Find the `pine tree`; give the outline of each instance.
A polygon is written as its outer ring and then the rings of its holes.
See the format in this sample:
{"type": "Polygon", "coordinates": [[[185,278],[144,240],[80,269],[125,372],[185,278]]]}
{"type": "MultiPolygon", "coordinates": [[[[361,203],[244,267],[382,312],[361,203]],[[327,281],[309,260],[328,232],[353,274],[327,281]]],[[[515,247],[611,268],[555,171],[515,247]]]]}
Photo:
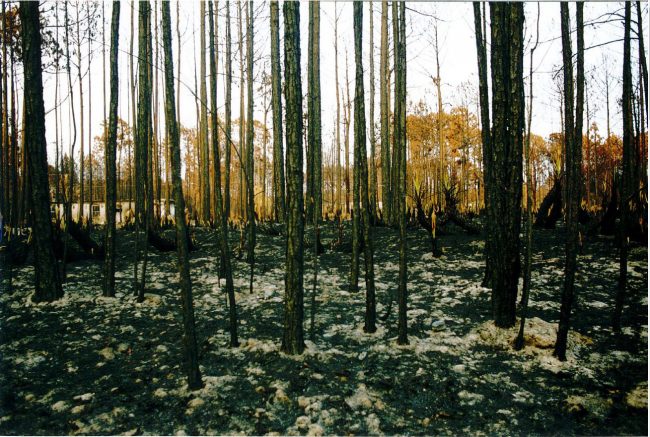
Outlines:
{"type": "Polygon", "coordinates": [[[148,1],[143,1],[139,3],[138,46],[138,94],[137,117],[135,149],[135,180],[139,182],[135,184],[136,243],[134,273],[134,292],[140,301],[144,301],[144,290],[146,267],[146,249],[142,249],[148,244],[147,237],[148,220],[147,213],[147,194],[149,189],[148,182],[147,169],[151,124],[151,92],[149,68],[150,55],[148,42],[150,38],[150,6],[148,1]],[[139,265],[142,261],[142,273],[138,272],[139,265]],[[145,234],[143,239],[142,232],[143,228],[145,234]]]}
{"type": "Polygon", "coordinates": [[[224,181],[224,214],[227,221],[230,215],[231,201],[231,153],[233,145],[231,138],[232,138],[232,52],[231,44],[232,44],[231,32],[230,15],[230,2],[226,2],[226,39],[225,66],[226,70],[225,111],[225,135],[226,141],[224,163],[225,170],[224,181]]]}
{"type": "Polygon", "coordinates": [[[171,32],[171,21],[169,7],[169,2],[162,2],[162,18],[165,73],[165,116],[167,133],[171,150],[173,187],[174,193],[176,230],[179,276],[180,274],[181,295],[183,310],[183,331],[184,362],[188,380],[188,386],[192,391],[203,386],[198,363],[198,355],[189,264],[188,238],[184,212],[185,206],[182,189],[179,136],[179,126],[177,122],[174,104],[175,97],[173,71],[171,32]]]}
{"type": "Polygon", "coordinates": [[[255,261],[256,229],[255,221],[254,186],[254,114],[253,77],[253,32],[254,28],[253,5],[252,1],[249,1],[247,7],[247,89],[248,97],[246,139],[246,156],[247,200],[248,242],[248,261],[250,265],[250,275],[249,290],[252,294],[253,288],[254,267],[255,261]]]}
{"type": "Polygon", "coordinates": [[[361,1],[355,1],[353,7],[353,14],[355,57],[355,71],[354,130],[354,166],[355,204],[354,217],[357,224],[357,235],[354,236],[358,245],[352,249],[356,249],[357,263],[359,254],[359,218],[364,222],[362,232],[364,244],[365,277],[366,289],[366,306],[364,331],[371,333],[376,331],[376,311],[374,273],[374,256],[371,221],[371,206],[369,197],[368,174],[368,167],[366,149],[366,125],[364,100],[365,96],[363,80],[362,41],[363,6],[361,1]]]}
{"type": "Polygon", "coordinates": [[[118,54],[119,34],[120,2],[116,1],[113,5],[111,28],[110,57],[110,100],[108,134],[106,141],[105,159],[106,183],[105,188],[106,210],[105,251],[104,270],[104,283],[103,296],[110,297],[115,297],[115,259],[116,243],[115,239],[116,229],[116,158],[117,136],[118,85],[118,54]]]}
{"type": "Polygon", "coordinates": [[[285,204],[285,180],[282,133],[282,116],[281,75],[279,33],[279,9],[277,1],[270,1],[271,52],[272,86],[273,137],[273,189],[274,219],[279,222],[285,220],[286,211],[285,204]]]}
{"type": "Polygon", "coordinates": [[[485,163],[491,167],[488,171],[495,178],[489,192],[500,193],[489,198],[493,208],[493,214],[488,214],[488,220],[493,222],[488,228],[493,237],[489,246],[490,254],[488,258],[490,263],[493,313],[495,324],[499,327],[512,327],[515,322],[517,288],[520,269],[519,247],[520,243],[523,134],[524,122],[523,51],[523,26],[524,20],[523,5],[519,3],[492,3],[490,6],[491,24],[492,109],[492,136],[490,144],[491,158],[485,163]]]}
{"type": "Polygon", "coordinates": [[[399,12],[394,15],[398,22],[397,31],[395,35],[397,52],[395,88],[396,88],[395,115],[396,120],[394,134],[399,166],[393,168],[399,172],[396,179],[397,211],[397,215],[399,231],[399,270],[397,299],[398,303],[398,344],[408,344],[407,331],[407,252],[406,229],[406,28],[405,3],[401,2],[398,7],[394,5],[394,11],[399,12]]]}
{"type": "Polygon", "coordinates": [[[303,130],[300,61],[300,5],[296,2],[284,2],[283,7],[284,23],[285,67],[286,134],[287,156],[287,214],[285,280],[285,297],[284,326],[281,351],[291,354],[300,354],[304,351],[303,320],[304,307],[303,302],[303,252],[304,221],[303,212],[303,168],[302,135],[303,130]]]}
{"type": "Polygon", "coordinates": [[[380,136],[381,160],[382,182],[382,214],[384,221],[388,220],[391,215],[391,174],[389,132],[389,90],[388,83],[389,79],[388,60],[388,5],[386,0],[382,0],[381,19],[380,68],[380,136]]]}
{"type": "MultiPolygon", "coordinates": [[[[235,299],[228,235],[227,217],[224,211],[221,192],[221,178],[220,165],[215,165],[215,206],[217,215],[215,218],[220,227],[219,234],[219,238],[221,261],[223,266],[222,270],[224,274],[226,283],[226,292],[228,297],[230,324],[230,343],[231,347],[235,347],[239,345],[237,333],[237,311],[235,299]]],[[[215,163],[220,163],[217,131],[218,127],[217,100],[217,69],[215,53],[215,48],[213,3],[212,0],[209,4],[210,66],[211,117],[212,143],[213,154],[215,163]]]]}
{"type": "Polygon", "coordinates": [[[562,361],[566,360],[566,351],[570,317],[575,290],[575,277],[577,265],[576,261],[579,235],[578,224],[578,214],[581,202],[582,136],[583,107],[584,97],[584,71],[583,2],[576,2],[577,55],[577,74],[574,82],[577,88],[575,99],[575,119],[573,112],[574,105],[572,49],[571,44],[568,3],[561,3],[561,20],[565,109],[564,119],[565,129],[564,133],[566,172],[566,192],[565,201],[566,231],[564,281],[557,338],[553,354],[562,361]]]}
{"type": "Polygon", "coordinates": [[[618,233],[619,253],[619,273],[612,326],[616,333],[621,331],[621,318],[627,289],[628,249],[628,243],[630,224],[630,204],[634,191],[634,181],[632,177],[633,159],[633,137],[632,90],[631,49],[630,35],[631,31],[631,7],[630,2],[625,2],[623,69],[623,93],[622,97],[623,129],[623,143],[622,176],[620,186],[620,216],[618,233]]]}
{"type": "Polygon", "coordinates": [[[36,302],[53,301],[63,296],[63,291],[59,280],[58,265],[54,256],[52,226],[50,215],[50,198],[45,129],[45,117],[41,61],[41,40],[39,10],[39,2],[21,2],[19,10],[21,25],[24,73],[24,90],[25,118],[30,122],[25,124],[24,139],[25,149],[29,157],[29,163],[32,215],[32,226],[34,246],[35,281],[35,292],[32,299],[36,302]]]}

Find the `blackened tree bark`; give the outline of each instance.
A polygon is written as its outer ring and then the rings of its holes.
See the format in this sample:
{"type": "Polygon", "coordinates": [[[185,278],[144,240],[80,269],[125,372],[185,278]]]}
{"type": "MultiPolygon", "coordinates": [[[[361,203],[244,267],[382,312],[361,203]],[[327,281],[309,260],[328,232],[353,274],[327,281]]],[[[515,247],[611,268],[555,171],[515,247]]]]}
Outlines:
{"type": "Polygon", "coordinates": [[[380,60],[380,137],[381,159],[382,183],[382,216],[385,221],[391,216],[390,208],[391,204],[391,189],[389,127],[389,90],[388,85],[389,81],[388,58],[388,8],[387,1],[383,0],[381,7],[381,25],[380,60]]]}
{"type": "Polygon", "coordinates": [[[118,52],[119,36],[120,2],[116,1],[113,5],[111,28],[110,57],[110,94],[108,130],[105,155],[105,161],[106,183],[105,188],[106,210],[105,250],[104,269],[104,279],[103,296],[110,297],[115,297],[115,252],[116,244],[115,240],[116,228],[116,158],[117,136],[118,85],[118,52]]]}
{"type": "Polygon", "coordinates": [[[533,101],[533,64],[534,54],[539,42],[539,22],[540,8],[538,2],[537,6],[536,35],[536,41],[530,52],[529,85],[529,90],[527,114],[526,140],[524,153],[526,162],[526,201],[525,242],[524,262],[523,285],[521,304],[521,308],[520,325],[517,337],[515,341],[515,349],[518,350],[522,349],[524,345],[524,332],[528,306],[530,286],[532,255],[532,223],[533,193],[531,151],[530,145],[531,141],[532,105],[533,101]]]}
{"type": "Polygon", "coordinates": [[[645,93],[642,97],[646,97],[644,98],[646,117],[648,113],[648,104],[649,104],[647,96],[648,90],[648,74],[647,63],[643,33],[643,23],[641,7],[641,2],[636,0],[637,24],[637,34],[639,46],[639,60],[640,74],[643,85],[643,89],[645,93]]]}
{"type": "MultiPolygon", "coordinates": [[[[364,331],[372,333],[376,331],[376,312],[374,270],[374,256],[371,221],[371,206],[369,197],[368,168],[366,149],[366,127],[364,99],[365,95],[363,79],[362,42],[363,5],[361,1],[355,1],[353,7],[354,42],[355,50],[355,65],[354,134],[354,170],[355,200],[355,218],[357,222],[357,232],[359,232],[358,225],[359,218],[363,221],[362,233],[364,244],[365,277],[366,289],[366,305],[364,331]]],[[[359,250],[358,245],[356,249],[358,258],[359,250]]],[[[360,237],[356,236],[357,244],[360,237]]]]}
{"type": "Polygon", "coordinates": [[[316,219],[320,220],[322,213],[322,174],[321,170],[322,158],[321,117],[320,78],[320,60],[319,39],[320,31],[320,5],[317,0],[309,3],[309,40],[308,63],[308,152],[307,166],[308,170],[307,193],[307,221],[312,222],[316,219]]]}
{"type": "MultiPolygon", "coordinates": [[[[391,186],[394,192],[399,193],[399,175],[400,163],[399,161],[401,154],[398,144],[400,140],[398,137],[400,132],[399,123],[399,115],[401,100],[399,95],[398,76],[400,73],[398,64],[399,52],[399,13],[398,2],[393,1],[391,5],[393,20],[392,19],[393,37],[393,68],[395,80],[394,91],[393,136],[393,146],[391,164],[391,186]]],[[[399,196],[392,196],[391,216],[389,221],[391,225],[399,227],[399,203],[401,199],[399,196]]]]}
{"type": "Polygon", "coordinates": [[[490,262],[490,248],[492,233],[490,227],[494,220],[491,218],[493,205],[490,199],[490,174],[492,153],[490,148],[491,142],[488,81],[487,74],[486,35],[483,34],[481,10],[481,6],[480,2],[473,2],[476,40],[479,81],[479,94],[481,118],[481,126],[483,173],[484,199],[485,211],[488,218],[486,221],[485,240],[485,255],[486,265],[483,286],[488,286],[491,279],[490,262]]]}
{"type": "MultiPolygon", "coordinates": [[[[360,141],[363,141],[363,147],[365,152],[365,131],[362,139],[357,128],[360,122],[357,118],[358,114],[358,101],[357,96],[360,90],[362,94],[364,89],[359,90],[356,76],[359,71],[359,66],[362,62],[357,56],[357,38],[361,41],[361,30],[356,27],[362,25],[362,11],[358,11],[357,3],[355,2],[353,8],[354,43],[355,45],[355,90],[354,113],[355,119],[354,126],[355,130],[354,135],[354,142],[353,183],[352,248],[350,277],[348,289],[350,293],[355,293],[359,291],[358,284],[360,253],[361,246],[359,241],[362,238],[360,226],[361,219],[360,210],[361,195],[360,178],[360,167],[361,163],[360,150],[361,146],[360,141]],[[361,18],[357,17],[361,14],[361,18]]],[[[365,123],[365,113],[363,122],[365,123]]],[[[363,99],[363,95],[359,98],[363,99]]]]}
{"type": "Polygon", "coordinates": [[[573,112],[574,105],[572,55],[569,9],[568,3],[564,2],[561,5],[561,20],[565,106],[565,130],[566,196],[565,205],[566,227],[564,281],[557,338],[553,354],[562,361],[566,360],[566,350],[571,311],[575,289],[575,275],[577,266],[578,226],[578,214],[581,202],[581,192],[582,180],[581,176],[582,160],[582,128],[584,93],[584,49],[583,26],[583,2],[576,2],[577,60],[575,119],[573,112]]]}
{"type": "Polygon", "coordinates": [[[279,32],[279,9],[277,1],[270,1],[271,52],[272,96],[273,128],[273,187],[274,219],[277,221],[284,221],[286,212],[285,203],[285,190],[284,159],[282,135],[282,117],[281,74],[279,32]]]}
{"type": "Polygon", "coordinates": [[[300,63],[300,5],[296,2],[284,2],[283,7],[284,23],[285,69],[286,133],[287,157],[287,234],[285,273],[285,299],[284,326],[281,350],[290,354],[301,354],[304,350],[303,327],[303,244],[304,228],[303,205],[303,170],[302,135],[303,126],[302,115],[302,103],[300,63]]]}
{"type": "Polygon", "coordinates": [[[206,60],[206,30],[205,26],[206,16],[205,1],[200,2],[200,70],[199,86],[200,88],[200,121],[199,126],[200,136],[200,166],[201,170],[200,174],[201,198],[201,220],[203,224],[207,224],[210,219],[210,198],[209,167],[209,140],[207,111],[206,60]]]}
{"type": "Polygon", "coordinates": [[[217,69],[215,53],[215,38],[213,6],[213,2],[211,0],[209,7],[210,63],[211,122],[211,129],[213,133],[211,140],[215,165],[215,206],[217,215],[216,219],[220,227],[219,239],[222,268],[226,283],[226,291],[228,298],[229,306],[230,328],[230,344],[232,348],[238,346],[237,325],[238,321],[234,290],[228,235],[227,216],[224,210],[223,206],[221,190],[221,180],[220,157],[217,132],[218,126],[217,99],[217,69]]]}
{"type": "Polygon", "coordinates": [[[313,248],[314,272],[311,299],[310,335],[313,341],[315,326],[316,296],[318,280],[318,251],[320,240],[319,224],[322,217],[322,153],[320,75],[320,1],[312,1],[309,6],[310,17],[309,21],[308,92],[308,140],[310,144],[309,151],[311,158],[308,162],[309,173],[311,194],[308,190],[308,210],[314,230],[313,248]]]}
{"type": "Polygon", "coordinates": [[[520,269],[519,249],[520,245],[523,135],[525,107],[523,77],[523,33],[524,13],[522,4],[492,3],[490,7],[492,48],[491,55],[493,100],[492,101],[492,136],[490,145],[492,158],[485,163],[491,166],[489,171],[492,182],[489,191],[500,195],[490,195],[493,211],[487,218],[493,222],[489,228],[493,238],[489,246],[492,295],[492,307],[495,324],[499,327],[512,327],[515,322],[517,288],[520,269]]]}
{"type": "Polygon", "coordinates": [[[247,202],[248,240],[248,261],[250,265],[250,275],[249,290],[252,294],[253,288],[253,283],[255,256],[256,235],[255,222],[254,191],[254,118],[253,111],[254,107],[253,86],[253,19],[253,2],[249,0],[247,8],[247,86],[248,100],[247,105],[246,152],[247,202]]]}
{"type": "Polygon", "coordinates": [[[369,88],[369,132],[370,152],[369,181],[370,210],[374,221],[377,215],[377,177],[375,153],[376,144],[375,125],[375,79],[374,66],[375,62],[374,57],[374,13],[373,2],[369,2],[369,56],[369,79],[370,83],[369,88]]]}
{"type": "Polygon", "coordinates": [[[32,299],[36,302],[53,301],[63,296],[63,291],[60,283],[57,264],[52,244],[52,225],[50,215],[50,196],[45,131],[45,119],[41,59],[41,41],[39,11],[39,2],[21,2],[19,11],[21,23],[25,90],[24,98],[25,110],[25,118],[30,123],[25,123],[24,142],[29,159],[29,170],[31,174],[31,193],[32,219],[35,261],[35,292],[32,299]]]}
{"type": "Polygon", "coordinates": [[[622,175],[620,189],[620,217],[618,233],[620,250],[618,282],[613,320],[613,328],[616,333],[621,331],[621,317],[626,295],[627,282],[628,246],[630,224],[630,207],[631,199],[634,193],[634,182],[632,174],[633,168],[633,134],[632,92],[631,45],[630,35],[631,29],[631,7],[630,2],[625,2],[625,20],[623,66],[623,94],[622,98],[623,114],[623,146],[622,175]]]}
{"type": "Polygon", "coordinates": [[[397,297],[398,305],[398,344],[408,344],[407,329],[407,251],[406,228],[406,28],[405,3],[401,2],[398,7],[398,31],[396,35],[398,53],[396,65],[396,75],[395,86],[397,90],[395,105],[395,117],[397,121],[395,125],[395,147],[398,147],[398,167],[394,167],[398,172],[396,189],[398,198],[397,207],[397,215],[400,241],[399,246],[399,280],[397,297]]]}
{"type": "Polygon", "coordinates": [[[230,2],[226,2],[226,31],[225,66],[226,70],[225,111],[225,137],[226,143],[225,147],[224,168],[224,214],[227,220],[230,214],[230,209],[231,197],[230,190],[231,186],[230,182],[231,168],[231,153],[233,145],[231,140],[232,136],[232,128],[231,124],[232,110],[232,50],[231,45],[232,43],[230,17],[230,2]]]}
{"type": "Polygon", "coordinates": [[[189,265],[188,238],[184,212],[185,208],[182,187],[179,136],[179,127],[177,122],[174,104],[175,99],[171,34],[171,21],[169,7],[169,2],[162,2],[162,11],[163,41],[165,70],[165,117],[167,134],[171,150],[173,187],[175,206],[175,214],[178,262],[183,310],[183,321],[184,331],[183,336],[184,356],[184,362],[188,380],[188,387],[193,390],[203,386],[198,363],[198,355],[189,265]]]}
{"type": "Polygon", "coordinates": [[[134,292],[140,301],[144,300],[144,293],[146,257],[146,250],[142,249],[147,244],[146,231],[143,239],[141,233],[143,228],[147,227],[146,210],[148,184],[147,167],[151,125],[151,95],[150,78],[148,62],[150,58],[148,41],[150,37],[150,6],[148,1],[139,2],[138,44],[138,94],[137,117],[135,149],[135,181],[135,205],[136,243],[134,273],[134,292]],[[140,281],[138,269],[141,261],[143,266],[140,281]]]}

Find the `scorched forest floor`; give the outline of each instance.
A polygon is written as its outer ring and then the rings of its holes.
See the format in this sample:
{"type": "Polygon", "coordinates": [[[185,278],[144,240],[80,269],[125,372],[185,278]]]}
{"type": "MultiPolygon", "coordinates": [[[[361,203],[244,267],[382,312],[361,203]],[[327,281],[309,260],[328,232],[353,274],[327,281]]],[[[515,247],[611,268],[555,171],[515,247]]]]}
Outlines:
{"type": "MultiPolygon", "coordinates": [[[[150,249],[145,303],[136,303],[131,287],[134,233],[118,230],[117,298],[101,298],[101,261],[71,262],[63,300],[47,304],[32,304],[33,269],[30,265],[14,268],[13,291],[0,295],[0,434],[400,434],[647,434],[647,282],[647,247],[633,246],[630,256],[629,291],[623,315],[623,334],[615,337],[610,325],[618,272],[617,250],[611,237],[589,237],[578,259],[577,298],[569,341],[568,362],[561,363],[552,357],[562,284],[564,252],[562,230],[535,230],[531,300],[526,349],[516,353],[511,346],[516,330],[496,330],[490,322],[490,291],[480,286],[484,263],[482,239],[456,231],[440,238],[443,256],[432,258],[424,231],[411,229],[408,234],[409,346],[396,345],[396,305],[374,335],[363,333],[365,288],[362,275],[359,294],[347,293],[349,254],[329,250],[329,243],[336,238],[337,230],[330,222],[322,229],[326,252],[320,257],[315,337],[301,357],[287,356],[279,351],[283,308],[284,236],[258,235],[254,293],[248,293],[249,268],[243,259],[233,262],[241,347],[228,348],[227,299],[218,281],[217,232],[207,229],[192,230],[198,249],[190,255],[201,367],[205,388],[188,392],[182,368],[181,313],[175,252],[162,253],[150,249]]],[[[398,240],[394,229],[375,227],[375,250],[378,315],[383,317],[397,282],[398,240]]],[[[313,269],[308,228],[305,261],[305,327],[308,334],[313,269]]],[[[239,234],[231,231],[232,246],[238,246],[239,234]]]]}

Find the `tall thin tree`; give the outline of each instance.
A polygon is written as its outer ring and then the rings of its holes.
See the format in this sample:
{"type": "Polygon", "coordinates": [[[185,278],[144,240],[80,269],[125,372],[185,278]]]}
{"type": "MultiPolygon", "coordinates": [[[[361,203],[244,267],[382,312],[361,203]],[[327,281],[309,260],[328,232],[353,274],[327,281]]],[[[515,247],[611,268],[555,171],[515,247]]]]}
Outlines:
{"type": "Polygon", "coordinates": [[[248,252],[247,256],[250,268],[249,290],[252,294],[254,273],[256,237],[255,210],[254,197],[255,197],[254,176],[254,106],[253,83],[253,67],[254,61],[253,52],[254,32],[253,2],[248,0],[246,17],[247,19],[247,33],[246,37],[247,53],[247,88],[248,100],[247,104],[246,153],[245,161],[247,184],[247,216],[248,252]]]}
{"type": "Polygon", "coordinates": [[[575,291],[575,277],[577,266],[577,253],[579,236],[578,221],[578,215],[581,203],[582,169],[582,134],[584,91],[584,43],[583,8],[584,2],[576,2],[577,64],[575,106],[575,119],[573,112],[574,104],[572,51],[570,22],[569,17],[569,6],[566,2],[560,4],[561,10],[561,23],[562,41],[565,111],[564,118],[565,122],[564,141],[565,146],[566,184],[565,198],[566,232],[564,278],[557,338],[553,354],[562,361],[566,360],[566,351],[571,309],[573,303],[575,291]]]}
{"type": "Polygon", "coordinates": [[[631,57],[631,3],[626,1],[625,6],[624,31],[623,72],[623,93],[622,97],[623,121],[623,143],[622,176],[620,186],[620,216],[618,233],[619,245],[619,273],[612,326],[615,332],[621,332],[621,318],[627,290],[628,250],[628,243],[630,223],[630,204],[634,191],[634,181],[632,176],[633,162],[633,139],[634,133],[632,107],[632,80],[631,57]]]}
{"type": "Polygon", "coordinates": [[[396,169],[399,173],[397,179],[397,214],[399,230],[399,270],[397,299],[398,303],[398,344],[408,344],[407,329],[407,251],[406,228],[406,16],[405,3],[401,2],[398,7],[399,11],[395,14],[398,22],[398,31],[395,36],[398,42],[397,47],[398,54],[395,66],[396,72],[395,87],[398,91],[396,95],[395,108],[395,145],[398,149],[398,159],[399,165],[396,169]]]}
{"type": "Polygon", "coordinates": [[[286,126],[287,162],[287,203],[288,207],[286,231],[287,239],[286,245],[284,317],[281,351],[292,354],[301,354],[304,349],[303,320],[304,307],[303,300],[303,272],[304,268],[303,249],[304,224],[303,207],[303,167],[302,134],[303,129],[300,60],[300,5],[296,2],[283,2],[284,26],[286,126]]]}
{"type": "Polygon", "coordinates": [[[171,33],[171,21],[169,7],[169,2],[162,2],[162,11],[163,42],[165,63],[165,87],[166,91],[165,110],[166,129],[171,149],[173,186],[174,190],[176,230],[179,274],[180,275],[183,322],[184,330],[183,334],[184,362],[188,380],[188,387],[193,390],[203,386],[198,363],[198,355],[191,284],[189,268],[189,256],[187,232],[184,211],[184,201],[182,189],[179,132],[174,105],[175,96],[174,87],[171,33]]]}
{"type": "Polygon", "coordinates": [[[230,216],[231,200],[231,153],[233,145],[231,140],[232,136],[232,123],[231,119],[232,115],[232,45],[230,14],[230,2],[226,1],[226,36],[225,57],[226,79],[225,84],[226,88],[225,93],[225,131],[226,143],[224,147],[225,151],[224,164],[224,214],[227,220],[230,216]]]}
{"type": "MultiPolygon", "coordinates": [[[[217,216],[215,218],[218,222],[220,227],[219,234],[219,239],[222,268],[225,277],[226,285],[226,292],[228,297],[230,324],[230,343],[231,347],[235,347],[239,345],[237,334],[237,311],[235,299],[228,235],[227,216],[223,207],[221,191],[221,178],[220,165],[215,165],[215,179],[216,185],[214,190],[217,216]]],[[[214,24],[213,13],[213,2],[209,2],[210,63],[211,116],[212,142],[213,155],[215,163],[220,163],[220,159],[217,133],[218,125],[216,79],[217,73],[214,24]]]]}
{"type": "Polygon", "coordinates": [[[116,215],[116,158],[117,136],[117,116],[119,92],[118,85],[118,52],[119,36],[120,2],[113,3],[110,44],[110,100],[108,128],[108,134],[106,139],[105,162],[105,178],[106,220],[105,243],[104,278],[103,295],[107,297],[115,297],[115,289],[116,215]]]}
{"type": "Polygon", "coordinates": [[[376,312],[374,270],[374,256],[371,221],[371,206],[369,196],[367,155],[366,150],[366,138],[365,99],[362,55],[363,51],[362,45],[363,25],[363,6],[361,1],[355,1],[353,5],[353,14],[355,61],[354,136],[354,190],[355,204],[354,216],[356,223],[356,235],[352,234],[357,243],[352,252],[356,250],[357,264],[358,266],[359,246],[359,219],[364,223],[362,231],[364,246],[365,275],[366,291],[366,305],[364,331],[372,333],[376,331],[376,312]]]}
{"type": "Polygon", "coordinates": [[[389,78],[388,61],[388,2],[383,0],[381,7],[381,25],[380,60],[380,136],[382,183],[382,216],[385,222],[391,215],[390,208],[392,200],[391,197],[390,153],[389,132],[389,91],[388,82],[389,78]]]}
{"type": "Polygon", "coordinates": [[[274,217],[276,221],[284,221],[286,213],[285,202],[285,179],[283,149],[282,133],[282,105],[281,74],[279,32],[279,9],[277,1],[270,1],[271,50],[272,100],[273,126],[273,191],[274,217]]]}

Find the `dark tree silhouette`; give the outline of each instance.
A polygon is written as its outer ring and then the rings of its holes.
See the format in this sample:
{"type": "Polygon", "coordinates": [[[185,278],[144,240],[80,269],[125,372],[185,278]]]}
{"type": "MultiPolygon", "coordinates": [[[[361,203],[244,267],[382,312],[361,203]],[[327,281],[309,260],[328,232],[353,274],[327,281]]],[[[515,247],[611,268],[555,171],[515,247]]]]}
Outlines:
{"type": "Polygon", "coordinates": [[[287,157],[287,200],[288,210],[287,214],[285,278],[285,297],[284,326],[281,349],[288,354],[300,354],[304,351],[303,322],[304,305],[303,300],[303,273],[304,269],[303,248],[304,225],[303,206],[303,168],[302,135],[303,128],[300,59],[300,5],[296,2],[284,2],[283,7],[284,23],[285,69],[286,133],[287,157]]]}
{"type": "Polygon", "coordinates": [[[115,251],[116,244],[115,240],[116,230],[116,158],[117,136],[117,116],[119,92],[118,87],[118,54],[119,34],[120,2],[118,1],[113,4],[111,31],[110,54],[110,94],[109,121],[105,155],[106,181],[105,189],[106,207],[105,253],[104,268],[104,284],[103,295],[109,297],[115,297],[115,251]]]}
{"type": "Polygon", "coordinates": [[[182,189],[180,151],[179,126],[176,116],[174,104],[175,99],[171,34],[171,22],[169,8],[169,2],[162,2],[162,24],[165,73],[165,111],[166,129],[171,151],[174,200],[179,274],[180,278],[183,321],[183,332],[184,362],[188,380],[188,387],[193,390],[203,386],[198,363],[198,356],[191,282],[189,268],[189,256],[187,230],[184,213],[185,205],[182,189]]]}
{"type": "Polygon", "coordinates": [[[45,118],[41,58],[41,38],[38,2],[25,1],[20,3],[19,11],[21,24],[24,73],[24,91],[25,119],[30,121],[25,124],[24,139],[31,179],[30,187],[31,191],[32,225],[34,246],[35,288],[33,298],[34,302],[52,301],[64,296],[59,278],[58,265],[56,261],[52,244],[53,239],[52,224],[50,216],[50,196],[45,131],[45,118]]]}

